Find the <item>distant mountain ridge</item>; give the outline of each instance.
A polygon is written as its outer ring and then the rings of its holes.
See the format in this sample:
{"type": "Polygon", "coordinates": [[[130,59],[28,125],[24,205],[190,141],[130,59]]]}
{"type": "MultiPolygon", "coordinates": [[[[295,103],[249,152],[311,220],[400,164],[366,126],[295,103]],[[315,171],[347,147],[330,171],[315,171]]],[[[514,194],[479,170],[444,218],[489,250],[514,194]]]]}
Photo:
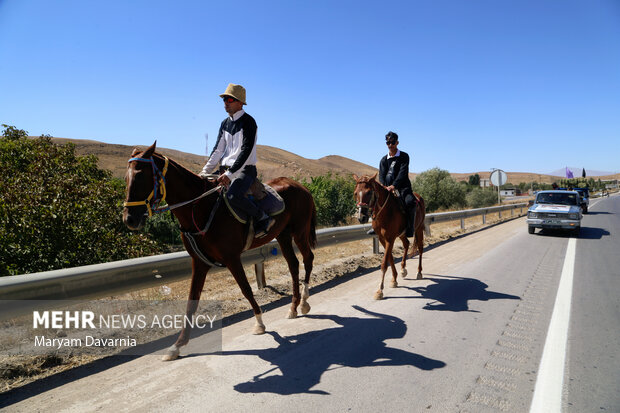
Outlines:
{"type": "MultiPolygon", "coordinates": [[[[316,159],[308,159],[293,153],[274,147],[262,145],[257,145],[257,167],[261,178],[265,181],[281,176],[291,177],[299,180],[330,173],[345,175],[372,175],[378,172],[377,168],[337,155],[331,155],[316,159]]],[[[124,178],[127,162],[135,146],[144,150],[147,146],[141,145],[130,145],[110,144],[92,140],[57,138],[52,138],[55,143],[62,144],[70,142],[76,145],[76,152],[81,155],[94,154],[99,158],[99,168],[110,170],[115,177],[124,178]]],[[[205,164],[208,157],[165,148],[158,147],[157,151],[172,158],[193,172],[198,173],[205,164]]],[[[532,182],[551,183],[558,180],[558,176],[521,172],[507,172],[508,183],[518,184],[522,182],[532,182]]],[[[452,177],[458,181],[467,181],[470,175],[478,174],[482,179],[490,179],[490,171],[467,173],[451,173],[452,177]]],[[[607,176],[606,179],[620,179],[620,173],[612,176],[607,176]]],[[[414,181],[416,174],[410,172],[410,178],[414,181]]],[[[581,168],[575,177],[581,176],[581,168]]]]}
{"type": "MultiPolygon", "coordinates": [[[[572,167],[565,167],[553,171],[549,173],[549,175],[561,177],[566,179],[566,169],[568,168],[572,173],[574,178],[582,177],[582,173],[584,168],[572,167]]],[[[607,172],[588,169],[585,169],[586,173],[586,177],[591,177],[608,176],[615,174],[612,172],[607,172]]]]}

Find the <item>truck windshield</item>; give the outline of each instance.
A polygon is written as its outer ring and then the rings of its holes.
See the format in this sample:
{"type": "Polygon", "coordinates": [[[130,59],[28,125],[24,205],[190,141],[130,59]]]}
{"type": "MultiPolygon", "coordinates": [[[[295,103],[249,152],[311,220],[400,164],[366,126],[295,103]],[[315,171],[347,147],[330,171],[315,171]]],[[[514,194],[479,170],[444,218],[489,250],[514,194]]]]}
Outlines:
{"type": "Polygon", "coordinates": [[[536,202],[539,204],[548,204],[571,205],[577,205],[577,198],[576,194],[566,193],[542,193],[538,194],[536,202]]]}

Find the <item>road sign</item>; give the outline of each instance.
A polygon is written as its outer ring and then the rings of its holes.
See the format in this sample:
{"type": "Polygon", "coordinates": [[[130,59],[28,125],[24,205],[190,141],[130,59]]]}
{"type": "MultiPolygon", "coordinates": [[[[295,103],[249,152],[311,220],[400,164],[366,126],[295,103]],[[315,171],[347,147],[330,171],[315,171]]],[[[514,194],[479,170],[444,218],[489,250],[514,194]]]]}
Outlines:
{"type": "Polygon", "coordinates": [[[504,185],[507,181],[507,176],[505,172],[501,170],[497,169],[491,173],[490,178],[492,184],[499,187],[499,186],[504,185]]]}

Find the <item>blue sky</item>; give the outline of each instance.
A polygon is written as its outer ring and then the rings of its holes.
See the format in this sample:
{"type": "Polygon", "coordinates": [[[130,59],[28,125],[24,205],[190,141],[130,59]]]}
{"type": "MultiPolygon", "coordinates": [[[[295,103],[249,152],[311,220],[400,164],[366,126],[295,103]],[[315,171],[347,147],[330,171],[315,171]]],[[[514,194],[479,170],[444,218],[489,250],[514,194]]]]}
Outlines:
{"type": "Polygon", "coordinates": [[[148,145],[156,138],[159,146],[205,155],[205,134],[209,134],[209,152],[225,114],[219,95],[230,81],[247,87],[248,112],[257,119],[259,144],[278,147],[313,160],[328,155],[344,156],[376,167],[385,152],[384,135],[391,129],[400,135],[400,148],[412,156],[411,172],[420,172],[437,166],[452,172],[474,172],[500,168],[506,171],[545,173],[567,166],[619,173],[620,167],[620,0],[575,0],[277,1],[202,1],[110,0],[103,2],[79,0],[0,0],[0,121],[31,133],[132,145],[148,145]]]}

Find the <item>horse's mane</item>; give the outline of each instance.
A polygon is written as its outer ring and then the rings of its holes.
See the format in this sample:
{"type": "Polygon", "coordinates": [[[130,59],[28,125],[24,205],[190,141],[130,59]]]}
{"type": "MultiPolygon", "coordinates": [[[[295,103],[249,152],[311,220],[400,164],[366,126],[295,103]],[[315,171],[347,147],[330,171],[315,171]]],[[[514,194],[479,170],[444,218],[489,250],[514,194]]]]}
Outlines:
{"type": "MultiPolygon", "coordinates": [[[[186,180],[188,184],[198,185],[202,188],[204,188],[205,184],[210,184],[210,182],[204,180],[199,176],[195,173],[191,171],[181,164],[170,157],[166,156],[169,161],[169,170],[172,165],[182,176],[184,180],[186,180]]],[[[159,159],[163,162],[164,160],[164,155],[158,152],[154,152],[153,156],[159,159]]],[[[216,185],[214,182],[212,185],[214,188],[216,185]]]]}

